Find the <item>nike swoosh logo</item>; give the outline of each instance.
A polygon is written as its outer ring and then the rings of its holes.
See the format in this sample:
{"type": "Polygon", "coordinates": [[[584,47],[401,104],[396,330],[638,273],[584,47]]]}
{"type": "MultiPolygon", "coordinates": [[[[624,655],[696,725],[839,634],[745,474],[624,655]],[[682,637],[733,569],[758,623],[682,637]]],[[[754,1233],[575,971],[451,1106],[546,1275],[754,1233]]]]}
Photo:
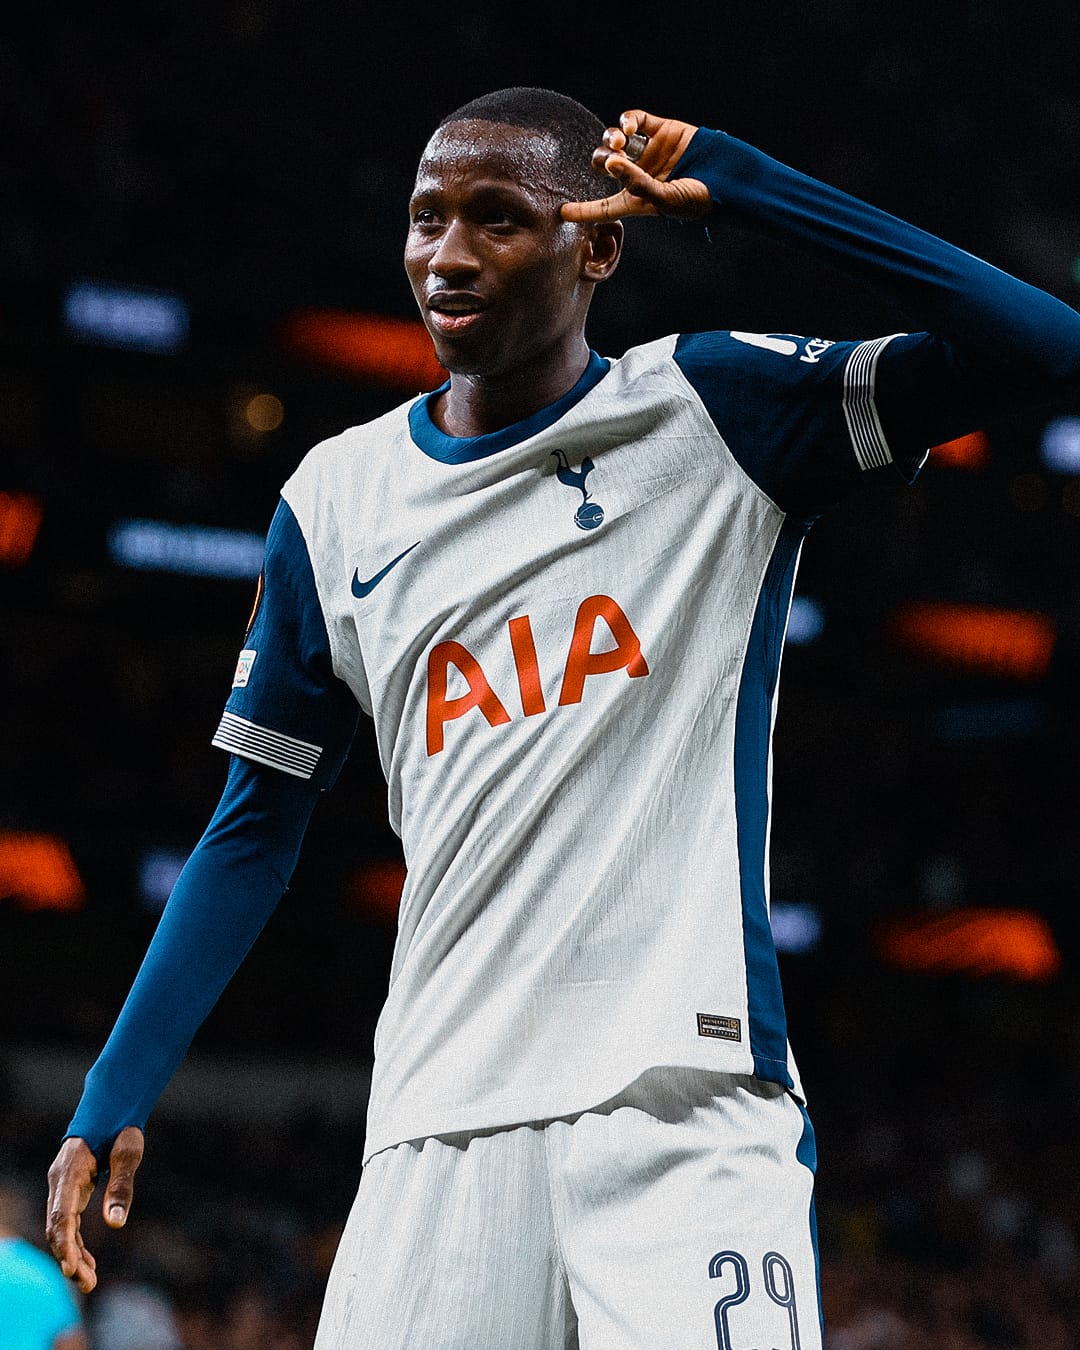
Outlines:
{"type": "Polygon", "coordinates": [[[407,554],[411,552],[422,541],[418,541],[413,545],[407,548],[368,580],[361,581],[358,574],[358,570],[354,572],[354,577],[351,584],[352,595],[358,599],[365,598],[407,554]]]}
{"type": "Polygon", "coordinates": [[[752,333],[739,331],[731,331],[730,336],[734,339],[746,344],[788,356],[793,355],[798,351],[798,344],[789,338],[777,335],[752,333]]]}

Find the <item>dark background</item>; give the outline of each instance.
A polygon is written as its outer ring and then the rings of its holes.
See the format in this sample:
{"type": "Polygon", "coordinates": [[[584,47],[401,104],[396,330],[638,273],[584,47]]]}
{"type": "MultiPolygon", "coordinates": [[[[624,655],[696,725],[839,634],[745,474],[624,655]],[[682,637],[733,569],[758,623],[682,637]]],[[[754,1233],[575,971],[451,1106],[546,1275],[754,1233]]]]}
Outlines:
{"type": "MultiPolygon", "coordinates": [[[[607,122],[632,105],[730,131],[784,161],[924,226],[1075,305],[1080,301],[1079,22],[1072,4],[685,4],[655,13],[502,6],[310,5],[291,0],[86,7],[44,1],[5,18],[0,37],[0,492],[32,494],[45,512],[26,565],[0,569],[1,831],[64,839],[86,887],[77,911],[36,913],[16,892],[0,902],[0,1033],[14,1054],[64,1053],[85,1069],[106,1037],[157,919],[137,881],[149,850],[190,851],[222,788],[226,759],[210,747],[252,597],[252,583],[129,571],[109,560],[108,528],[132,517],[263,532],[284,479],[313,442],[398,404],[408,392],[298,358],[281,340],[288,316],[309,307],[413,318],[400,255],[414,163],[435,121],[471,96],[510,83],[550,85],[583,100],[607,122]],[[82,279],[175,294],[190,308],[190,337],[182,352],[163,356],[77,341],[63,323],[68,287],[82,279]],[[259,391],[281,399],[281,427],[255,435],[241,413],[259,391]]],[[[821,639],[786,653],[777,729],[773,870],[775,900],[814,906],[824,927],[815,951],[782,958],[793,1034],[822,1139],[821,1219],[838,1347],[909,1344],[857,1329],[874,1311],[920,1325],[914,1343],[970,1346],[1079,1344],[1075,1129],[1080,1040],[1080,843],[1075,826],[1079,481],[1044,465],[1038,447],[1050,416],[1080,414],[1080,390],[1071,405],[1031,410],[986,429],[992,453],[978,472],[931,464],[911,489],[884,475],[820,521],[809,537],[797,589],[826,615],[821,639]],[[880,955],[880,924],[901,915],[961,912],[967,906],[1031,910],[1049,924],[1063,967],[1047,982],[898,971],[880,955]],[[1035,680],[946,665],[899,644],[890,620],[908,599],[1002,606],[1048,615],[1058,633],[1049,669],[1035,680]],[[1005,1260],[1029,1272],[1030,1298],[1007,1308],[992,1272],[1005,1260]]],[[[371,906],[372,868],[399,861],[367,721],[340,782],[318,809],[289,895],[196,1041],[196,1053],[367,1061],[392,947],[393,925],[371,906]]],[[[589,337],[608,356],[671,331],[713,327],[859,338],[916,327],[820,264],[737,230],[659,222],[633,222],[618,279],[598,293],[589,337]]],[[[214,1130],[214,1149],[234,1149],[216,1184],[280,1202],[294,1226],[310,1217],[304,1196],[279,1189],[300,1147],[324,1182],[318,1222],[343,1216],[358,1170],[357,1130],[335,1133],[312,1099],[308,1117],[251,1153],[245,1133],[214,1130]]],[[[74,1104],[26,1100],[11,1069],[5,1132],[12,1165],[30,1172],[49,1159],[74,1104]]],[[[190,1146],[156,1164],[161,1214],[186,1213],[190,1146]]],[[[172,1129],[167,1111],[152,1145],[165,1154],[172,1129]]]]}

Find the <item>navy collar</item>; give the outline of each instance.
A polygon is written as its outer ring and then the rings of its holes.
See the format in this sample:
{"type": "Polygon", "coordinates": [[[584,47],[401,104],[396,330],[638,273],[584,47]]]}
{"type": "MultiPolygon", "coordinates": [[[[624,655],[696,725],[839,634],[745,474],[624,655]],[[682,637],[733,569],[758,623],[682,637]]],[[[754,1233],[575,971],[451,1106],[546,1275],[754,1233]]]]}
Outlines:
{"type": "Polygon", "coordinates": [[[429,457],[448,464],[460,464],[483,458],[525,440],[555,423],[592,390],[608,371],[611,362],[591,350],[589,362],[576,384],[563,396],[531,416],[492,433],[468,437],[457,437],[446,434],[435,425],[430,414],[430,402],[449,388],[449,380],[414,403],[409,412],[409,424],[413,442],[429,457]]]}

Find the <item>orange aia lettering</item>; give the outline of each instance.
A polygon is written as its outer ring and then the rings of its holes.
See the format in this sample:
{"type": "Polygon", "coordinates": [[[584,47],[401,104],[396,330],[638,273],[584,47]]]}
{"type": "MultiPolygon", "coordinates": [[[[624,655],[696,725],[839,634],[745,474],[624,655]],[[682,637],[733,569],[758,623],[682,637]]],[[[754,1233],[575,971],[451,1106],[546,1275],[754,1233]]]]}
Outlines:
{"type": "Polygon", "coordinates": [[[546,711],[542,688],[535,644],[529,617],[525,615],[509,620],[508,626],[516,670],[523,714],[528,717],[546,711]]]}
{"type": "Polygon", "coordinates": [[[640,641],[627,617],[615,600],[607,596],[591,596],[579,605],[559,699],[560,707],[581,702],[586,677],[625,668],[629,677],[636,678],[648,675],[649,669],[641,650],[640,641]],[[613,648],[592,652],[592,641],[597,619],[603,619],[616,644],[613,648]]]}
{"type": "Polygon", "coordinates": [[[457,719],[472,708],[478,708],[492,727],[506,723],[512,719],[490,685],[479,663],[465,647],[453,640],[438,643],[432,650],[428,659],[427,752],[429,756],[439,753],[444,747],[443,729],[446,722],[457,719]],[[469,685],[468,692],[456,698],[447,698],[448,667],[453,664],[469,685]]]}

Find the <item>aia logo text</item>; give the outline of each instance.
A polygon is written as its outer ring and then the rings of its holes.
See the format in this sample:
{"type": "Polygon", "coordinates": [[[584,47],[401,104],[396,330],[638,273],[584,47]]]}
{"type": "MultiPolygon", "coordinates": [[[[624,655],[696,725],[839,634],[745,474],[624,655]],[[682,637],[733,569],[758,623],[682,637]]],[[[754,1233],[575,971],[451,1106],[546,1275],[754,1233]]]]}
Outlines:
{"type": "MultiPolygon", "coordinates": [[[[516,698],[499,696],[477,658],[461,642],[441,641],[429,652],[427,678],[427,752],[430,757],[443,751],[445,725],[476,709],[492,728],[514,720],[507,706],[519,705],[524,718],[548,712],[543,690],[540,662],[528,614],[508,620],[507,633],[516,676],[516,698]],[[469,686],[464,694],[449,698],[447,690],[452,666],[469,686]]],[[[624,671],[628,678],[647,677],[649,669],[638,637],[624,611],[612,597],[597,594],[580,603],[565,658],[558,707],[581,703],[587,678],[624,671]],[[594,650],[597,622],[602,622],[599,650],[594,650]]]]}

